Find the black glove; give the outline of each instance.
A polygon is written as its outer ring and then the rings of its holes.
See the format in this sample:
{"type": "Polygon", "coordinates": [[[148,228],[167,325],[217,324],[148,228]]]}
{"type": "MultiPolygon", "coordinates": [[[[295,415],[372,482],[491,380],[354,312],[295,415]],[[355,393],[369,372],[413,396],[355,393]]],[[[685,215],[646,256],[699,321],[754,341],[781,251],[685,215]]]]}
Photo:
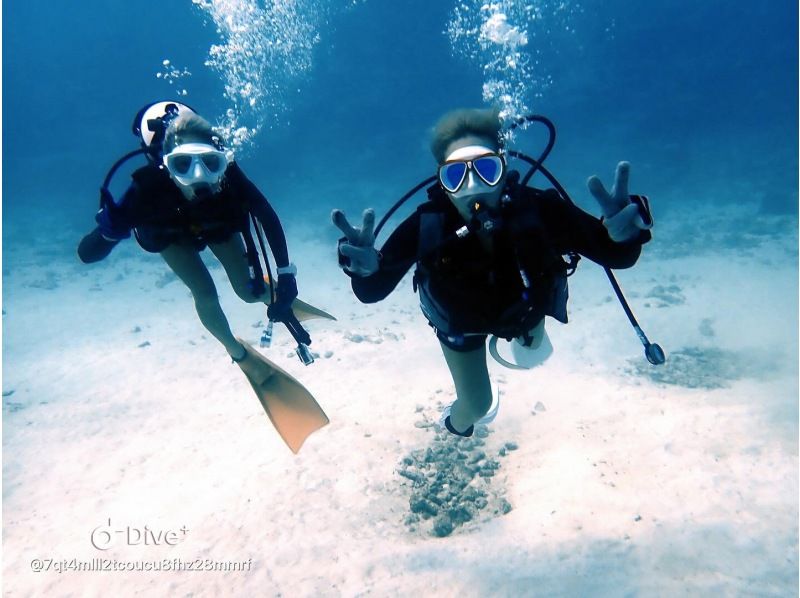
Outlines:
{"type": "Polygon", "coordinates": [[[96,214],[95,219],[99,226],[100,232],[104,238],[110,241],[119,241],[130,237],[130,227],[126,221],[123,209],[116,204],[111,194],[106,188],[100,190],[101,196],[101,208],[96,214]]]}
{"type": "Polygon", "coordinates": [[[285,273],[278,276],[277,285],[275,296],[275,302],[269,305],[267,314],[270,320],[281,322],[285,322],[288,315],[293,314],[291,306],[293,301],[298,295],[295,274],[285,273]]]}

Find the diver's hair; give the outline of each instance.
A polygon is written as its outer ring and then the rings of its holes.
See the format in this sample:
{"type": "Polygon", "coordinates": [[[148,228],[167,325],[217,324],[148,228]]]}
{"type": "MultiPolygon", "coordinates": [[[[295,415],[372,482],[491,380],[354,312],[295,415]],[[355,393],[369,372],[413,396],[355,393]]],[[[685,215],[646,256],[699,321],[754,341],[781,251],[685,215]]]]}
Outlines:
{"type": "Polygon", "coordinates": [[[163,146],[163,153],[166,154],[170,152],[177,146],[186,143],[207,143],[215,146],[221,149],[225,144],[222,138],[213,128],[209,122],[200,116],[194,113],[185,113],[177,116],[169,125],[166,131],[163,146]]]}
{"type": "Polygon", "coordinates": [[[439,120],[434,129],[431,141],[431,150],[438,163],[442,164],[446,157],[445,153],[448,146],[455,140],[468,136],[474,136],[486,139],[492,143],[495,150],[499,150],[502,146],[500,134],[501,126],[498,108],[490,109],[460,109],[452,111],[446,114],[439,120]]]}

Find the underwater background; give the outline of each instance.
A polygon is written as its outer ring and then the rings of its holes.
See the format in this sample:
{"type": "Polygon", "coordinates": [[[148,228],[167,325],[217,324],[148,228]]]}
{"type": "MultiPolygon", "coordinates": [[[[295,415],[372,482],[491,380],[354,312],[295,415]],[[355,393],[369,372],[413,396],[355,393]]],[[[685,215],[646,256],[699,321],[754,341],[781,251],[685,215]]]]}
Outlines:
{"type": "MultiPolygon", "coordinates": [[[[493,39],[479,28],[493,17],[479,2],[286,1],[284,11],[265,17],[262,3],[245,1],[132,3],[91,0],[79,3],[8,2],[4,7],[3,140],[4,243],[24,243],[31,227],[41,228],[43,214],[79,232],[89,227],[99,184],[113,160],[139,143],[129,132],[133,116],[143,104],[162,98],[180,98],[214,122],[231,125],[225,111],[235,110],[238,125],[260,129],[243,143],[239,159],[285,219],[317,219],[321,229],[328,229],[325,214],[330,207],[386,206],[434,169],[427,146],[429,130],[443,113],[455,107],[484,105],[483,85],[507,81],[514,100],[497,102],[514,117],[531,112],[547,115],[557,126],[558,140],[548,165],[581,204],[589,174],[610,174],[619,158],[632,162],[632,186],[651,196],[657,217],[711,202],[720,209],[750,201],[762,210],[791,215],[797,213],[797,5],[788,0],[761,3],[708,0],[701,2],[495,2],[493,12],[509,16],[493,39]],[[527,61],[525,74],[501,64],[516,53],[527,61]],[[284,36],[284,54],[264,51],[268,41],[284,36]],[[229,73],[234,67],[245,72],[231,76],[205,65],[210,59],[229,73]],[[237,33],[234,17],[252,30],[237,33]],[[234,23],[218,30],[212,18],[234,23]],[[528,32],[525,45],[513,35],[528,32]]],[[[518,146],[535,154],[545,141],[541,130],[519,135],[518,146]]]]}
{"type": "MultiPolygon", "coordinates": [[[[3,257],[3,483],[4,593],[13,596],[153,592],[176,594],[553,596],[618,595],[797,595],[798,493],[798,5],[791,0],[674,2],[501,0],[207,0],[42,2],[3,3],[2,241],[3,257]],[[548,116],[557,128],[557,142],[546,163],[579,206],[598,215],[585,180],[595,173],[609,186],[618,160],[631,162],[631,192],[649,196],[656,225],[638,265],[619,276],[642,326],[669,356],[662,370],[649,366],[600,269],[585,261],[570,282],[570,326],[549,329],[556,351],[548,363],[532,372],[492,373],[508,400],[488,435],[461,449],[431,428],[441,406],[452,399],[452,383],[407,279],[379,305],[358,305],[337,265],[331,208],[343,208],[353,221],[368,206],[380,217],[406,191],[435,171],[427,141],[434,123],[450,109],[495,104],[508,121],[532,113],[548,116]],[[273,204],[284,226],[302,297],[332,312],[340,321],[313,326],[317,364],[301,370],[284,336],[272,349],[281,364],[311,389],[332,420],[296,457],[288,453],[217,344],[201,329],[187,292],[159,259],[126,240],[100,265],[79,264],[76,244],[93,228],[100,184],[116,158],[140,146],[130,124],[141,106],[163,98],[185,102],[225,132],[243,169],[273,204]],[[192,528],[190,555],[253,559],[253,576],[36,574],[32,558],[98,555],[86,538],[106,517],[110,523],[192,528]],[[476,517],[438,535],[425,478],[450,479],[457,453],[480,469],[482,495],[455,505],[476,517]]],[[[264,313],[235,299],[219,267],[208,261],[233,328],[257,339],[264,313]]],[[[534,125],[515,134],[509,145],[536,157],[547,142],[544,127],[534,125]]],[[[119,197],[139,157],[119,170],[110,188],[119,197]]],[[[142,546],[127,546],[115,556],[142,559],[142,546]]],[[[411,213],[421,194],[399,211],[392,223],[411,213]]]]}

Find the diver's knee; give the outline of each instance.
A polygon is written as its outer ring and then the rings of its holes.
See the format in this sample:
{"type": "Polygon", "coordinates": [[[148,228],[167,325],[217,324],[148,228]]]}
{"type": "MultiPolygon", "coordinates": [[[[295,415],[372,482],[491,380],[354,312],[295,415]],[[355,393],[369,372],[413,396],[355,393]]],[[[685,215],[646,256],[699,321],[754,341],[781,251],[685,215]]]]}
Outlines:
{"type": "Polygon", "coordinates": [[[249,303],[254,303],[259,302],[259,298],[256,297],[249,288],[245,287],[244,288],[235,286],[233,289],[238,298],[244,302],[249,303]]]}
{"type": "Polygon", "coordinates": [[[243,302],[250,303],[258,303],[265,302],[265,297],[268,304],[269,293],[267,292],[261,294],[260,296],[255,294],[249,284],[245,284],[243,285],[232,285],[234,292],[243,302]]]}

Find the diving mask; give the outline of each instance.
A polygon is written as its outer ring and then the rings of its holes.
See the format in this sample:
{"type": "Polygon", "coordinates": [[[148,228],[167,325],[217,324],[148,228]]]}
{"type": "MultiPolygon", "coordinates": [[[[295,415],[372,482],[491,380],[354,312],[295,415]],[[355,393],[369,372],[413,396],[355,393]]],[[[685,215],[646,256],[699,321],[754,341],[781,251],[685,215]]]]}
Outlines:
{"type": "Polygon", "coordinates": [[[470,171],[474,172],[478,179],[488,186],[493,187],[499,184],[505,172],[505,163],[502,157],[488,148],[480,146],[468,146],[459,149],[449,155],[446,162],[439,167],[438,176],[440,182],[445,190],[453,194],[459,194],[466,181],[468,188],[474,186],[473,182],[468,180],[470,171]]]}
{"type": "Polygon", "coordinates": [[[218,184],[233,157],[232,152],[222,151],[212,145],[204,143],[187,143],[175,147],[170,153],[163,156],[163,163],[173,178],[182,185],[189,186],[201,183],[212,185],[218,184]]]}

